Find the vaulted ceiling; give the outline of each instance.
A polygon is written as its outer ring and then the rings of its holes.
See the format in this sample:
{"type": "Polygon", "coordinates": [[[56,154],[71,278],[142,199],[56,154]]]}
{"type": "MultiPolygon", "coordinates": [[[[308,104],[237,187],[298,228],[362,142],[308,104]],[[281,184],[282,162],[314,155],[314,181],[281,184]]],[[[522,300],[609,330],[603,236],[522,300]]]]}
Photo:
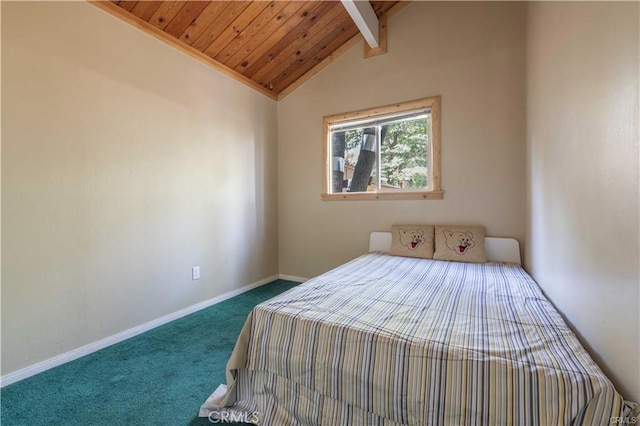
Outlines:
{"type": "MultiPolygon", "coordinates": [[[[314,74],[323,66],[356,42],[361,40],[358,29],[340,1],[116,1],[106,2],[94,0],[93,4],[105,10],[223,72],[275,99],[281,98],[314,74]]],[[[390,1],[370,1],[371,6],[379,19],[398,9],[406,2],[390,1]]]]}

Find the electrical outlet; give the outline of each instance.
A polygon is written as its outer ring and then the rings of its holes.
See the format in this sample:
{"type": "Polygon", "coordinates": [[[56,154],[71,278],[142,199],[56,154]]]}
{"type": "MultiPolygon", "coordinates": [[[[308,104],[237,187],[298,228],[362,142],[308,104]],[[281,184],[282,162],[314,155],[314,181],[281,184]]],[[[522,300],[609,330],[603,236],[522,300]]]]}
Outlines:
{"type": "Polygon", "coordinates": [[[198,266],[196,266],[192,268],[192,280],[199,280],[200,278],[200,267],[198,266]]]}

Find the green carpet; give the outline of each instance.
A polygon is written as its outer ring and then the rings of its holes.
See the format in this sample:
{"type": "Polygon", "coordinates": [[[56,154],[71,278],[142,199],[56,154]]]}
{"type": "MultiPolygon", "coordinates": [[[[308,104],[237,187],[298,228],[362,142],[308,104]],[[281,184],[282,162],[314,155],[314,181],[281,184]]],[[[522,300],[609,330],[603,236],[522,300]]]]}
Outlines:
{"type": "Polygon", "coordinates": [[[6,387],[0,391],[0,420],[2,425],[65,425],[210,425],[209,420],[197,418],[199,407],[218,385],[225,382],[225,366],[248,314],[255,305],[297,285],[292,281],[277,280],[112,346],[6,387]]]}

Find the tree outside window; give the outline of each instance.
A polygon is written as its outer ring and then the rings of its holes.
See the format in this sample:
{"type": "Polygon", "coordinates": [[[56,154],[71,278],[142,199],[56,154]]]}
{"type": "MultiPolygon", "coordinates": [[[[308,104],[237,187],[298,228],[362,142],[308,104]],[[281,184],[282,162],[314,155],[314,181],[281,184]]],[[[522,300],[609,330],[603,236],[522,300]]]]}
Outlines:
{"type": "Polygon", "coordinates": [[[352,199],[441,199],[443,194],[440,184],[439,96],[383,107],[325,117],[324,126],[325,178],[323,184],[323,200],[352,199]]]}

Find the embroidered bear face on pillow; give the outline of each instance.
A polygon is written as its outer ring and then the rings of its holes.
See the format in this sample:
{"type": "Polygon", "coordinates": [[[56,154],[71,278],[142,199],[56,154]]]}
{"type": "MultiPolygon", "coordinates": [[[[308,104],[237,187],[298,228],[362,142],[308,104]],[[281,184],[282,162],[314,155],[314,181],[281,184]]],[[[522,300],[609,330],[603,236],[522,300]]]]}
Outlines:
{"type": "Polygon", "coordinates": [[[487,261],[484,245],[485,229],[481,226],[435,226],[435,252],[433,258],[437,260],[459,261],[464,262],[483,263],[487,261]]]}
{"type": "Polygon", "coordinates": [[[452,250],[458,254],[463,255],[469,250],[475,247],[474,235],[471,231],[461,232],[445,231],[444,233],[447,247],[452,250]]]}
{"type": "Polygon", "coordinates": [[[433,256],[433,245],[434,227],[429,225],[394,225],[392,228],[392,242],[390,254],[399,256],[412,257],[431,259],[433,256]]]}

